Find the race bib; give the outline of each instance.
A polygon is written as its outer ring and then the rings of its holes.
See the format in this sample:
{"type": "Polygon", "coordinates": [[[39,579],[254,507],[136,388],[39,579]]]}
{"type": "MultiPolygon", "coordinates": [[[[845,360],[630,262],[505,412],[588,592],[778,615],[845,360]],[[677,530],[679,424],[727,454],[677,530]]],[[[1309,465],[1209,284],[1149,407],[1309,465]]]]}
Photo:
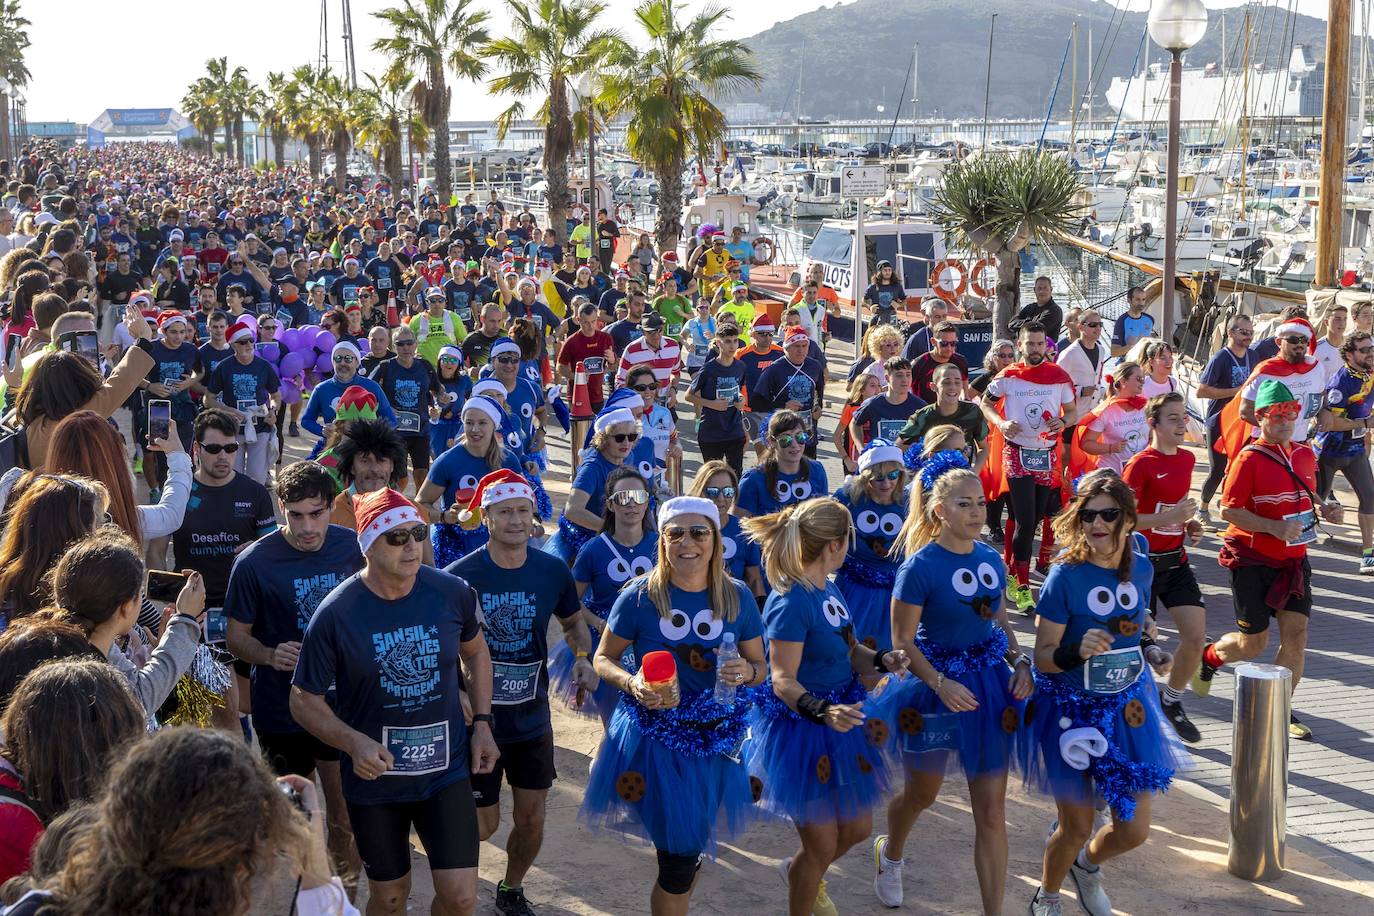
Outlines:
{"type": "Polygon", "coordinates": [[[1301,526],[1301,530],[1297,539],[1284,542],[1289,546],[1299,546],[1314,543],[1317,538],[1317,518],[1314,510],[1308,510],[1283,516],[1283,520],[1297,520],[1301,526]]]}
{"type": "Polygon", "coordinates": [[[693,345],[693,354],[695,358],[704,360],[709,353],[709,345],[695,344],[697,345],[693,345]]]}
{"type": "Polygon", "coordinates": [[[1051,449],[1026,449],[1022,448],[1020,452],[1021,464],[1025,471],[1047,473],[1051,472],[1051,449]]]}
{"type": "Polygon", "coordinates": [[[493,661],[494,682],[492,704],[505,706],[518,705],[531,701],[536,698],[539,674],[544,662],[540,661],[524,664],[493,661]]]}
{"type": "Polygon", "coordinates": [[[449,763],[449,723],[445,721],[430,725],[407,727],[383,727],[382,744],[393,757],[393,767],[383,775],[402,776],[417,776],[447,770],[449,763]]]}
{"type": "Polygon", "coordinates": [[[960,730],[959,713],[950,712],[926,714],[922,718],[922,727],[916,734],[903,734],[903,748],[905,752],[914,754],[957,749],[960,730]]]}
{"type": "Polygon", "coordinates": [[[603,249],[609,249],[611,246],[611,239],[607,238],[600,239],[600,247],[603,249]]]}
{"type": "MultiPolygon", "coordinates": [[[[1183,525],[1162,526],[1153,529],[1154,533],[1158,535],[1178,536],[1184,533],[1183,525]]],[[[1162,514],[1174,508],[1176,504],[1162,503],[1157,504],[1155,511],[1156,514],[1162,514]]]]}
{"type": "Polygon", "coordinates": [[[1102,694],[1113,694],[1118,693],[1134,684],[1143,669],[1144,661],[1140,649],[1136,646],[1106,652],[1088,659],[1084,666],[1084,687],[1087,691],[1102,694]]]}
{"type": "Polygon", "coordinates": [[[717,399],[723,400],[732,405],[740,403],[741,399],[741,391],[740,380],[733,378],[719,378],[716,384],[716,395],[717,399]]]}
{"type": "Polygon", "coordinates": [[[405,433],[416,433],[420,432],[420,417],[418,413],[405,411],[396,411],[397,423],[396,428],[398,432],[405,433]]]}
{"type": "Polygon", "coordinates": [[[290,310],[286,308],[280,308],[276,313],[276,317],[281,324],[285,327],[290,327],[292,322],[292,314],[290,310]]]}
{"type": "Polygon", "coordinates": [[[896,442],[900,431],[904,426],[907,421],[898,419],[883,419],[878,421],[878,437],[892,443],[896,442]]]}
{"type": "Polygon", "coordinates": [[[460,307],[455,310],[455,314],[466,324],[470,324],[472,320],[472,310],[468,307],[460,307]]]}
{"type": "Polygon", "coordinates": [[[258,405],[255,400],[241,399],[236,401],[236,409],[245,416],[245,420],[241,427],[248,422],[248,418],[254,418],[258,405]]]}
{"type": "Polygon", "coordinates": [[[222,608],[213,607],[206,609],[205,626],[205,638],[207,643],[214,644],[223,644],[227,636],[227,616],[222,608]]]}
{"type": "Polygon", "coordinates": [[[388,277],[381,277],[376,280],[376,285],[379,290],[387,290],[391,289],[392,285],[391,279],[388,277]]]}
{"type": "Polygon", "coordinates": [[[590,374],[604,373],[604,357],[588,357],[583,360],[585,370],[590,374]]]}
{"type": "Polygon", "coordinates": [[[682,323],[673,323],[669,322],[667,326],[667,336],[674,338],[680,336],[683,327],[682,323]]]}

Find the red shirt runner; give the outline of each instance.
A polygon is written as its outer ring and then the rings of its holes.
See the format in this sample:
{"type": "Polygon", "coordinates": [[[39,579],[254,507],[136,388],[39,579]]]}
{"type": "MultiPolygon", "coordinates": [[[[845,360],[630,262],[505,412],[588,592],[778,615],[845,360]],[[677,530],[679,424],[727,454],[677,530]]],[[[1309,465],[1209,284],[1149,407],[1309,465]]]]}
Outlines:
{"type": "MultiPolygon", "coordinates": [[[[1173,507],[1188,496],[1195,457],[1190,451],[1181,448],[1174,455],[1167,455],[1150,446],[1132,457],[1123,470],[1122,478],[1137,494],[1137,508],[1140,515],[1156,514],[1173,507]]],[[[1182,559],[1186,561],[1184,547],[1184,527],[1180,525],[1141,530],[1146,537],[1151,555],[1181,551],[1182,559]]]]}

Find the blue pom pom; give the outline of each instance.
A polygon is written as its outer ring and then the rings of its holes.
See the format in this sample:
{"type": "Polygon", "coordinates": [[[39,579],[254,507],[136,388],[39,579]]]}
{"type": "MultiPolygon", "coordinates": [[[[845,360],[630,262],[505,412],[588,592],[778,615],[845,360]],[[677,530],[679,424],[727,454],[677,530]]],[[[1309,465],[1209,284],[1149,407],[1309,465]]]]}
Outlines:
{"type": "Polygon", "coordinates": [[[920,470],[919,477],[923,491],[928,491],[939,477],[948,471],[957,468],[968,469],[970,466],[967,458],[962,451],[949,449],[936,452],[925,461],[920,470]]]}

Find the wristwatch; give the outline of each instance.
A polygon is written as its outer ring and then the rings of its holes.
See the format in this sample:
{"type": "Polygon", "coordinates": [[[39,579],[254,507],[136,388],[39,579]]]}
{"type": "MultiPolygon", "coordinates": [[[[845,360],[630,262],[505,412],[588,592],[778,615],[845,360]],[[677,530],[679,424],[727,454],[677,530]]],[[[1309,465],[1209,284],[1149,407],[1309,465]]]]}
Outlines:
{"type": "Polygon", "coordinates": [[[494,722],[494,718],[492,714],[488,713],[482,713],[472,715],[473,724],[480,722],[484,722],[491,726],[494,722]]]}

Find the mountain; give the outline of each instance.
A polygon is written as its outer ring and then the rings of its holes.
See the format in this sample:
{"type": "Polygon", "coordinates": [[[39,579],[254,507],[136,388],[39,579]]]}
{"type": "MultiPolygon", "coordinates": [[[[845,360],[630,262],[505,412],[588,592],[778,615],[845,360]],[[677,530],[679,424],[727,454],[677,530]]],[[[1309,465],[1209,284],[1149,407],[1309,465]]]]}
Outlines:
{"type": "MultiPolygon", "coordinates": [[[[1103,94],[1112,77],[1130,74],[1146,25],[1146,12],[1130,13],[1098,0],[859,0],[800,15],[745,40],[755,52],[766,82],[759,88],[731,96],[728,102],[753,102],[791,118],[797,111],[799,78],[801,89],[801,116],[813,119],[891,119],[900,103],[900,119],[910,119],[910,68],[914,43],[919,43],[918,116],[983,116],[990,20],[996,14],[990,89],[991,117],[1044,117],[1074,21],[1079,20],[1079,87],[1084,86],[1093,70],[1094,112],[1108,111],[1103,94]],[[1090,65],[1087,48],[1089,27],[1093,34],[1093,58],[1090,65]]],[[[1310,60],[1322,60],[1326,21],[1302,15],[1291,16],[1271,3],[1250,5],[1253,33],[1250,52],[1252,62],[1285,67],[1294,47],[1306,46],[1310,60]]],[[[1197,68],[1222,57],[1222,10],[1211,10],[1205,38],[1185,56],[1185,65],[1197,68]]],[[[1244,6],[1224,10],[1228,66],[1238,66],[1241,59],[1240,29],[1244,6]]],[[[1065,64],[1054,115],[1066,117],[1071,110],[1070,64],[1065,64]]],[[[1149,62],[1167,62],[1168,53],[1152,46],[1149,62]]]]}

